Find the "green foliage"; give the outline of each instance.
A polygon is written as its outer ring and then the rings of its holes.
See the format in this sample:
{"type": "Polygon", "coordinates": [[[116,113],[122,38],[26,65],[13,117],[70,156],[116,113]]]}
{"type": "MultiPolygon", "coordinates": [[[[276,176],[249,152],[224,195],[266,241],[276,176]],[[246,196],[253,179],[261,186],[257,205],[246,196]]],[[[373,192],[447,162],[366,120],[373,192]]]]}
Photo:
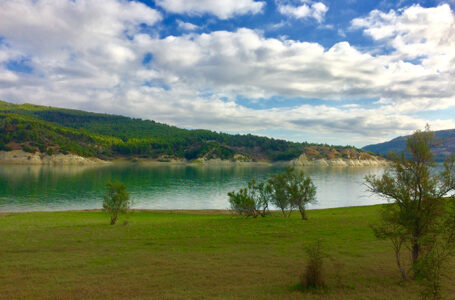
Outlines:
{"type": "Polygon", "coordinates": [[[455,233],[455,226],[449,224],[455,217],[453,210],[448,209],[450,198],[445,197],[455,190],[454,157],[445,161],[442,172],[436,172],[433,154],[430,147],[434,142],[434,135],[427,126],[425,131],[416,131],[407,141],[407,148],[408,154],[392,155],[392,163],[390,167],[381,177],[371,176],[366,176],[366,183],[370,191],[378,194],[389,200],[393,204],[384,206],[381,216],[381,223],[374,227],[375,235],[380,238],[391,240],[395,251],[396,261],[404,280],[407,278],[406,268],[401,261],[400,254],[403,245],[410,250],[411,264],[415,279],[429,277],[423,274],[431,274],[439,276],[439,272],[428,272],[435,261],[434,258],[439,256],[435,249],[455,246],[452,240],[455,233]]]}
{"type": "Polygon", "coordinates": [[[248,183],[248,187],[240,189],[238,192],[233,191],[228,193],[231,209],[240,215],[251,216],[255,218],[260,215],[263,217],[266,216],[268,209],[270,194],[270,186],[262,182],[258,183],[253,179],[248,183]]]}
{"type": "Polygon", "coordinates": [[[443,277],[447,277],[448,269],[448,265],[450,262],[450,258],[455,255],[455,196],[446,198],[447,203],[446,210],[446,215],[442,218],[440,226],[430,237],[426,239],[426,253],[414,267],[418,272],[422,287],[421,292],[423,299],[444,299],[443,290],[443,277]]]}
{"type": "Polygon", "coordinates": [[[287,191],[287,176],[285,172],[279,172],[281,173],[274,174],[269,178],[268,183],[270,187],[271,193],[271,203],[280,209],[284,217],[289,217],[291,214],[295,206],[294,203],[292,203],[287,191]]]}
{"type": "Polygon", "coordinates": [[[155,158],[162,156],[168,156],[193,160],[201,158],[209,159],[216,158],[227,160],[233,159],[236,153],[255,160],[286,161],[299,157],[302,153],[306,153],[308,158],[326,158],[341,157],[342,151],[351,151],[357,156],[364,152],[350,147],[320,145],[305,143],[298,143],[251,135],[233,135],[205,130],[187,130],[151,121],[113,115],[93,113],[75,110],[57,108],[26,104],[18,105],[0,101],[0,147],[9,143],[35,143],[42,153],[49,147],[53,147],[55,153],[73,153],[84,156],[96,156],[102,158],[106,158],[122,156],[135,156],[155,158]]]}
{"type": "Polygon", "coordinates": [[[301,170],[297,170],[294,168],[287,167],[284,172],[285,182],[285,187],[286,193],[290,203],[294,206],[299,209],[302,219],[307,219],[306,212],[306,205],[310,203],[316,203],[316,188],[312,181],[310,177],[305,176],[304,172],[301,170]]]}
{"type": "Polygon", "coordinates": [[[306,177],[303,171],[287,166],[283,172],[272,175],[268,182],[271,192],[271,202],[281,210],[283,215],[289,217],[294,209],[298,208],[301,214],[302,219],[307,219],[306,212],[306,205],[310,203],[316,203],[316,188],[310,177],[306,177]]]}
{"type": "Polygon", "coordinates": [[[306,212],[306,205],[309,203],[316,203],[316,188],[310,177],[306,177],[303,171],[290,167],[286,167],[284,171],[274,174],[265,182],[256,183],[254,179],[248,183],[248,187],[240,189],[237,193],[235,191],[228,193],[231,209],[235,211],[239,214],[256,217],[260,215],[264,216],[270,203],[278,207],[284,216],[289,218],[294,208],[298,208],[301,214],[302,219],[307,219],[306,212]]]}
{"type": "Polygon", "coordinates": [[[22,150],[25,152],[31,153],[35,153],[36,151],[35,149],[25,144],[23,145],[22,146],[22,150]]]}
{"type": "Polygon", "coordinates": [[[131,203],[129,195],[126,190],[126,186],[121,182],[116,181],[114,182],[108,182],[107,185],[108,189],[104,197],[103,206],[103,210],[110,214],[111,219],[110,224],[114,225],[116,222],[120,213],[126,214],[129,210],[131,205],[131,203]]]}

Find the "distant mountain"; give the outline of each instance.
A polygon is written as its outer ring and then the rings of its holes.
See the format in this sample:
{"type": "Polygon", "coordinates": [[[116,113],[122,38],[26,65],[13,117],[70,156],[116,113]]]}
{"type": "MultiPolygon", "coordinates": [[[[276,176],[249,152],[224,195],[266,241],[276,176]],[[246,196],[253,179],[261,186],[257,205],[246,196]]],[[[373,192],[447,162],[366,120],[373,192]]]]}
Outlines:
{"type": "Polygon", "coordinates": [[[230,160],[267,161],[288,161],[296,158],[304,153],[308,159],[326,158],[330,159],[337,158],[367,159],[371,156],[364,151],[350,146],[331,146],[324,144],[297,143],[270,138],[251,135],[233,135],[205,130],[187,130],[148,120],[138,119],[115,115],[93,113],[89,112],[27,104],[19,105],[0,101],[0,150],[7,151],[21,149],[28,152],[39,152],[48,154],[61,153],[72,153],[87,157],[96,157],[104,159],[111,159],[121,157],[132,157],[151,158],[161,160],[179,159],[183,158],[188,160],[217,158],[230,160]]]}
{"type": "MultiPolygon", "coordinates": [[[[435,155],[437,161],[442,161],[448,156],[455,153],[455,129],[448,130],[434,131],[437,144],[432,147],[432,150],[435,155]]],[[[406,147],[406,140],[409,136],[401,136],[387,142],[376,144],[368,145],[362,148],[363,150],[375,153],[383,156],[391,152],[397,153],[401,153],[405,151],[406,147]]]]}

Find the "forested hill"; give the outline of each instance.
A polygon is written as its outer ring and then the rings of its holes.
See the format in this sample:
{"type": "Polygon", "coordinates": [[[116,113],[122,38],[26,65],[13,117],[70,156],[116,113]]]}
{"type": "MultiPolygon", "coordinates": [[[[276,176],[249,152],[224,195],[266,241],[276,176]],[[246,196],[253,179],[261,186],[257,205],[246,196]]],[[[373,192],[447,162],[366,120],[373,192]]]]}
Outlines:
{"type": "Polygon", "coordinates": [[[298,143],[251,135],[233,135],[205,130],[187,130],[147,120],[138,119],[115,115],[93,113],[82,111],[26,104],[20,105],[0,101],[0,150],[7,151],[21,149],[28,152],[38,152],[50,154],[59,153],[72,153],[88,157],[98,157],[104,159],[111,159],[119,157],[140,157],[164,160],[178,158],[184,158],[188,160],[220,158],[221,159],[283,161],[294,159],[304,153],[311,159],[324,158],[365,158],[370,155],[364,151],[348,146],[331,146],[323,144],[298,143]]]}
{"type": "MultiPolygon", "coordinates": [[[[436,141],[436,145],[432,146],[432,150],[435,155],[436,161],[442,161],[448,156],[455,153],[455,129],[448,130],[434,131],[436,141]]],[[[385,155],[391,152],[397,153],[401,153],[405,151],[406,147],[406,141],[409,136],[401,136],[387,142],[376,144],[374,144],[363,147],[363,150],[370,151],[379,155],[385,155]]]]}

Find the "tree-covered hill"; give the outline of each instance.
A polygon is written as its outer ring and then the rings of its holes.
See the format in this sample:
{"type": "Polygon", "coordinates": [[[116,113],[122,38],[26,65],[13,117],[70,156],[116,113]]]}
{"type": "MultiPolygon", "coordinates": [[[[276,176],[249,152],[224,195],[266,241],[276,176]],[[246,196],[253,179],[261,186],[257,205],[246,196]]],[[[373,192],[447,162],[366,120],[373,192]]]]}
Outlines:
{"type": "MultiPolygon", "coordinates": [[[[435,155],[437,161],[442,161],[448,156],[455,153],[455,129],[448,130],[434,131],[435,136],[436,140],[436,144],[432,146],[432,150],[435,155]]],[[[409,136],[401,136],[387,142],[376,144],[368,145],[362,148],[366,151],[370,151],[379,155],[386,155],[391,152],[397,153],[401,153],[405,151],[406,145],[406,141],[409,136]]]]}
{"type": "Polygon", "coordinates": [[[0,149],[5,151],[19,149],[30,152],[40,151],[42,153],[73,153],[88,157],[97,157],[107,159],[119,157],[139,157],[160,159],[183,158],[190,160],[205,158],[235,159],[279,161],[285,161],[293,159],[304,153],[311,159],[322,158],[365,158],[366,152],[349,146],[331,146],[323,144],[298,143],[270,138],[251,135],[234,135],[206,130],[193,130],[183,129],[152,121],[107,114],[101,114],[82,111],[26,104],[20,105],[0,101],[0,149]]]}

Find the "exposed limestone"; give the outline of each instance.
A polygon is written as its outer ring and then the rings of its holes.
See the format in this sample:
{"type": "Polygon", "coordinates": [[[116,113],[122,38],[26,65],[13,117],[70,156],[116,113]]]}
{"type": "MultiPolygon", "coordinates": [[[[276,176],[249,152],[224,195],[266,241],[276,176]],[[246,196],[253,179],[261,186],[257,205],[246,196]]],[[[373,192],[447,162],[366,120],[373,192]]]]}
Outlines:
{"type": "MultiPolygon", "coordinates": [[[[11,151],[0,151],[0,164],[40,165],[76,165],[81,166],[101,164],[110,163],[96,158],[87,158],[72,154],[63,154],[49,155],[37,152],[35,153],[30,153],[19,150],[11,151]]],[[[389,163],[384,159],[372,156],[362,159],[346,159],[342,158],[332,159],[309,159],[303,153],[300,157],[289,162],[290,165],[299,166],[317,166],[326,167],[330,166],[347,167],[358,167],[367,166],[374,167],[385,166],[389,163]]],[[[172,157],[168,157],[157,160],[151,160],[153,163],[184,164],[219,165],[244,165],[269,164],[266,162],[253,162],[248,157],[238,156],[233,160],[210,159],[200,158],[190,162],[184,159],[177,159],[172,157]]],[[[137,162],[148,162],[149,160],[140,160],[137,162]]]]}
{"type": "Polygon", "coordinates": [[[103,164],[108,162],[95,158],[87,158],[83,157],[73,154],[69,154],[65,155],[63,154],[49,155],[37,152],[33,153],[25,152],[21,150],[15,150],[11,151],[0,151],[0,164],[10,164],[33,165],[77,165],[81,166],[86,165],[103,164]]]}
{"type": "Polygon", "coordinates": [[[381,158],[372,156],[367,159],[346,159],[342,158],[330,159],[316,159],[312,160],[307,158],[306,154],[302,154],[299,158],[292,160],[289,164],[296,166],[328,166],[351,167],[356,167],[369,166],[374,167],[385,166],[389,163],[386,160],[381,158]]]}

